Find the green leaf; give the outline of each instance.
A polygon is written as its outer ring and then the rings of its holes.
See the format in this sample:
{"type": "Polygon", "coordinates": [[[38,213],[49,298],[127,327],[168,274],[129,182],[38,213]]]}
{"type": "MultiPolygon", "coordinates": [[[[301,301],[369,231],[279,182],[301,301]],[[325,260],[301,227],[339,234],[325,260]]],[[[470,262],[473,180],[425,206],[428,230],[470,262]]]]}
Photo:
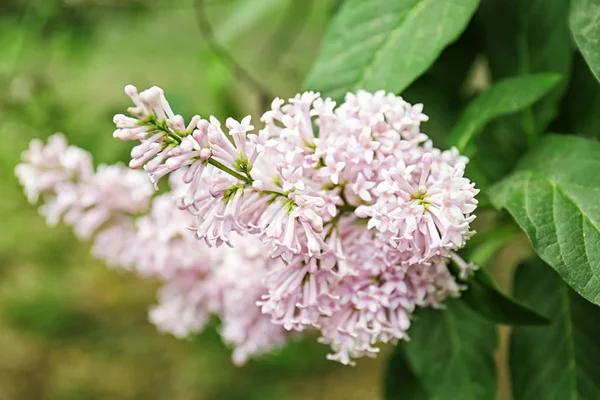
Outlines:
{"type": "Polygon", "coordinates": [[[486,43],[486,51],[493,80],[514,76],[541,73],[557,73],[563,77],[561,83],[542,101],[529,112],[520,116],[527,129],[541,134],[557,114],[560,100],[568,84],[573,46],[567,19],[570,0],[489,0],[482,3],[476,18],[483,30],[482,36],[486,43]]]}
{"type": "Polygon", "coordinates": [[[438,86],[432,83],[420,79],[403,92],[402,97],[407,101],[413,104],[421,103],[425,105],[424,112],[429,116],[429,120],[423,129],[433,141],[433,143],[443,143],[455,122],[458,111],[455,99],[447,94],[441,93],[438,86]]]}
{"type": "Polygon", "coordinates": [[[412,84],[402,92],[402,97],[407,101],[413,104],[425,104],[425,113],[429,116],[429,120],[423,128],[425,133],[439,146],[445,142],[447,137],[455,123],[460,112],[464,106],[464,98],[461,94],[461,89],[464,85],[476,56],[480,53],[475,32],[470,25],[457,41],[446,48],[432,66],[412,84]]]}
{"type": "Polygon", "coordinates": [[[407,362],[401,345],[396,347],[392,355],[388,358],[384,375],[383,388],[383,400],[435,400],[424,389],[407,362]]]}
{"type": "Polygon", "coordinates": [[[229,43],[249,30],[254,25],[255,25],[267,16],[283,6],[288,0],[245,0],[235,4],[233,9],[225,19],[225,20],[216,25],[215,36],[220,43],[229,43]]]}
{"type": "Polygon", "coordinates": [[[581,55],[578,53],[575,57],[573,68],[573,72],[569,88],[564,99],[561,112],[561,122],[560,131],[565,132],[573,132],[597,139],[600,139],[600,104],[600,86],[581,55]]]}
{"type": "Polygon", "coordinates": [[[491,120],[500,116],[517,112],[530,106],[550,91],[560,80],[560,76],[555,74],[536,74],[538,75],[521,76],[506,79],[496,84],[473,100],[468,106],[448,138],[448,145],[457,147],[462,152],[466,147],[485,126],[491,120]]]}
{"type": "Polygon", "coordinates": [[[519,266],[515,278],[514,294],[520,300],[542,311],[552,319],[553,324],[542,327],[515,327],[510,340],[510,365],[514,400],[564,399],[600,399],[600,369],[597,364],[600,359],[600,308],[588,302],[568,287],[553,270],[538,259],[519,266]]]}
{"type": "Polygon", "coordinates": [[[550,135],[542,139],[534,149],[523,158],[515,172],[491,188],[489,195],[492,202],[497,208],[506,208],[526,233],[539,256],[556,270],[565,281],[584,297],[595,304],[600,304],[600,173],[600,143],[595,141],[575,136],[550,135]]]}
{"type": "Polygon", "coordinates": [[[424,309],[419,311],[410,331],[411,340],[403,345],[407,361],[427,392],[440,399],[469,400],[494,399],[496,392],[496,373],[493,355],[497,344],[497,333],[495,325],[472,311],[461,300],[449,300],[445,310],[424,309]]]}
{"type": "Polygon", "coordinates": [[[285,12],[278,22],[277,27],[264,42],[261,46],[257,46],[255,50],[256,56],[266,72],[277,69],[282,59],[293,46],[296,41],[302,39],[302,31],[310,21],[311,13],[313,9],[313,0],[305,0],[300,2],[292,0],[288,2],[285,12]]]}
{"type": "MultiPolygon", "coordinates": [[[[481,55],[482,49],[478,33],[473,24],[469,24],[456,41],[444,49],[440,55],[436,60],[407,90],[412,89],[415,84],[423,83],[434,86],[437,90],[437,92],[453,98],[454,102],[454,107],[460,109],[465,99],[465,82],[469,77],[472,72],[471,70],[478,56],[481,55]]],[[[406,91],[402,91],[402,96],[405,97],[406,91]]]]}
{"type": "Polygon", "coordinates": [[[588,65],[598,80],[600,80],[600,22],[600,0],[572,0],[569,22],[570,27],[576,42],[588,65]]]}
{"type": "Polygon", "coordinates": [[[447,45],[456,40],[467,24],[478,5],[479,0],[450,0],[442,2],[438,0],[346,0],[327,29],[322,47],[312,70],[309,74],[305,86],[309,89],[318,91],[335,99],[340,99],[349,91],[360,89],[372,91],[383,89],[392,92],[401,92],[431,65],[447,45]]]}
{"type": "Polygon", "coordinates": [[[467,174],[472,174],[472,169],[481,172],[492,184],[505,176],[540,134],[544,133],[557,114],[562,96],[569,82],[572,56],[574,49],[567,19],[569,0],[487,0],[482,3],[475,17],[476,26],[480,29],[480,36],[485,43],[485,53],[492,79],[497,80],[518,75],[524,75],[542,73],[556,73],[562,76],[561,82],[541,100],[525,110],[515,115],[501,117],[490,123],[476,142],[477,152],[467,167],[467,174]]]}
{"type": "Polygon", "coordinates": [[[537,325],[546,324],[550,322],[549,320],[535,311],[528,307],[503,294],[486,271],[480,268],[475,273],[468,281],[468,289],[462,295],[463,301],[473,310],[483,317],[500,324],[513,325],[537,325]]]}

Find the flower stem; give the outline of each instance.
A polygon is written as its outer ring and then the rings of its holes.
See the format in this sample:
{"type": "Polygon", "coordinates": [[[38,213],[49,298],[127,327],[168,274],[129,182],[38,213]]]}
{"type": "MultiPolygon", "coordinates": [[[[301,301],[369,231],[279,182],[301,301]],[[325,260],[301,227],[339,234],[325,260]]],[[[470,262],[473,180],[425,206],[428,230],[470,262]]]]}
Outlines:
{"type": "Polygon", "coordinates": [[[249,185],[251,185],[253,181],[250,177],[244,176],[230,168],[212,158],[208,159],[208,163],[221,170],[227,173],[240,180],[249,185]]]}
{"type": "Polygon", "coordinates": [[[348,201],[345,195],[346,184],[345,182],[340,185],[340,197],[343,203],[344,203],[344,207],[349,206],[351,206],[348,201]]]}

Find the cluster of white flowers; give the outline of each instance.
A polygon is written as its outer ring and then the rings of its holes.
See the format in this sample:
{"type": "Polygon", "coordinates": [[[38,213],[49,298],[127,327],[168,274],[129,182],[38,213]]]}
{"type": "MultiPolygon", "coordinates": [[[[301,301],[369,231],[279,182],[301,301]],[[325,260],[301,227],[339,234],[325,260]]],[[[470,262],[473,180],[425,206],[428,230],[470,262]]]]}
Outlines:
{"type": "MultiPolygon", "coordinates": [[[[77,181],[91,199],[104,198],[107,204],[95,207],[116,214],[103,219],[103,229],[96,234],[95,253],[114,264],[131,267],[144,274],[159,276],[167,282],[160,295],[161,305],[151,310],[151,318],[161,329],[182,337],[201,329],[209,315],[221,316],[223,338],[235,346],[234,360],[242,363],[249,355],[265,352],[284,341],[289,331],[319,330],[322,341],[332,347],[330,358],[352,365],[354,358],[378,353],[377,343],[406,339],[415,307],[440,306],[445,298],[458,296],[462,288],[448,269],[452,261],[463,279],[475,267],[462,261],[455,253],[473,233],[469,228],[477,202],[475,185],[463,176],[466,160],[455,150],[437,150],[419,127],[428,118],[422,112],[422,105],[411,105],[399,97],[385,92],[348,94],[341,105],[308,91],[285,102],[275,98],[270,109],[261,117],[264,127],[256,132],[249,116],[240,121],[226,119],[225,130],[216,118],[203,119],[196,115],[186,124],[182,116],[174,114],[161,89],[154,87],[140,93],[132,86],[125,87],[134,104],[128,115],[116,115],[114,138],[139,141],[131,153],[130,168],[144,168],[154,184],[170,173],[171,193],[157,197],[148,209],[150,194],[146,183],[115,173],[117,182],[101,185],[89,165],[81,166],[81,151],[61,149],[69,163],[36,142],[17,171],[32,201],[55,181],[77,181]],[[59,163],[64,170],[48,173],[59,163]]],[[[56,189],[50,201],[61,198],[56,189]]]]}

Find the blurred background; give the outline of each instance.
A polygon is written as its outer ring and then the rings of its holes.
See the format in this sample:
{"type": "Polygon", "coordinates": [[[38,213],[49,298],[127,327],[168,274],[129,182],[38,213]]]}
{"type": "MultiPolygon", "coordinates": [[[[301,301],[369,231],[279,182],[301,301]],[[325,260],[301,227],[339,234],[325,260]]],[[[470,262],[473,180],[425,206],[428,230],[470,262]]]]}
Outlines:
{"type": "MultiPolygon", "coordinates": [[[[239,368],[232,365],[229,351],[216,333],[217,321],[200,336],[185,341],[157,333],[147,318],[148,307],[154,303],[157,283],[120,270],[111,270],[90,256],[88,244],[79,242],[67,227],[47,227],[34,206],[28,204],[12,172],[29,141],[63,131],[71,143],[92,152],[96,163],[111,163],[127,160],[131,144],[112,140],[112,117],[130,105],[122,87],[130,83],[143,89],[156,84],[164,89],[174,109],[188,119],[193,114],[240,118],[248,114],[259,117],[275,96],[288,97],[303,89],[303,81],[316,55],[325,26],[341,0],[0,0],[0,400],[167,399],[345,399],[379,399],[386,350],[376,359],[361,359],[357,367],[346,367],[326,360],[327,349],[311,337],[296,340],[277,352],[239,368]]],[[[463,55],[477,52],[461,45],[448,47],[434,66],[402,95],[411,102],[424,102],[431,119],[424,130],[435,140],[448,133],[459,110],[472,95],[488,85],[485,61],[463,55]],[[446,80],[445,60],[458,61],[459,81],[446,80]],[[439,86],[449,88],[441,97],[439,86]]],[[[495,277],[506,289],[512,263],[529,249],[521,237],[498,261],[495,277]]],[[[501,399],[507,388],[503,357],[499,351],[501,399]]],[[[476,38],[471,28],[464,34],[476,38]]]]}
{"type": "Polygon", "coordinates": [[[279,352],[238,368],[232,365],[229,350],[221,342],[214,326],[198,337],[186,341],[159,334],[147,320],[147,308],[155,302],[156,283],[131,274],[110,269],[90,256],[88,244],[79,242],[67,227],[47,227],[34,206],[28,205],[12,172],[31,138],[43,138],[62,131],[72,143],[92,152],[96,163],[112,163],[128,159],[130,144],[112,140],[112,116],[129,106],[130,101],[123,93],[124,84],[132,83],[142,89],[156,84],[164,88],[174,109],[187,117],[193,114],[240,117],[250,113],[256,115],[275,96],[286,97],[300,91],[305,74],[315,57],[324,27],[337,6],[338,0],[240,0],[0,0],[0,400],[159,399],[377,399],[383,359],[363,360],[353,369],[325,360],[327,349],[311,338],[289,344],[279,352]]]}

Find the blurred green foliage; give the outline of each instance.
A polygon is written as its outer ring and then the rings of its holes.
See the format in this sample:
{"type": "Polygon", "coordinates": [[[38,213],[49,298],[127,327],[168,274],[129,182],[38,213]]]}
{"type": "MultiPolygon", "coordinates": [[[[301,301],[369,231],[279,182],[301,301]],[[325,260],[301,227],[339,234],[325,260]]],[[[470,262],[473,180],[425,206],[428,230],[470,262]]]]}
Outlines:
{"type": "MultiPolygon", "coordinates": [[[[62,400],[107,399],[378,399],[382,360],[364,360],[354,369],[325,360],[326,348],[316,343],[315,338],[297,339],[279,351],[238,369],[231,364],[229,351],[220,341],[217,321],[200,336],[186,341],[157,333],[147,319],[147,309],[153,302],[158,283],[140,279],[132,274],[108,268],[90,257],[88,244],[80,243],[67,227],[47,227],[33,205],[28,204],[12,172],[31,138],[44,138],[58,131],[64,132],[71,142],[92,152],[97,163],[112,163],[127,159],[129,145],[112,140],[112,116],[129,105],[121,89],[129,82],[142,88],[158,84],[166,90],[173,106],[187,116],[194,114],[238,117],[248,113],[258,116],[264,97],[228,63],[211,52],[198,28],[194,0],[0,0],[0,8],[0,262],[0,399],[58,399],[62,400]]],[[[297,92],[315,55],[325,23],[337,5],[337,0],[306,0],[300,8],[295,0],[204,0],[203,4],[218,41],[268,93],[283,97],[297,92]]]]}

